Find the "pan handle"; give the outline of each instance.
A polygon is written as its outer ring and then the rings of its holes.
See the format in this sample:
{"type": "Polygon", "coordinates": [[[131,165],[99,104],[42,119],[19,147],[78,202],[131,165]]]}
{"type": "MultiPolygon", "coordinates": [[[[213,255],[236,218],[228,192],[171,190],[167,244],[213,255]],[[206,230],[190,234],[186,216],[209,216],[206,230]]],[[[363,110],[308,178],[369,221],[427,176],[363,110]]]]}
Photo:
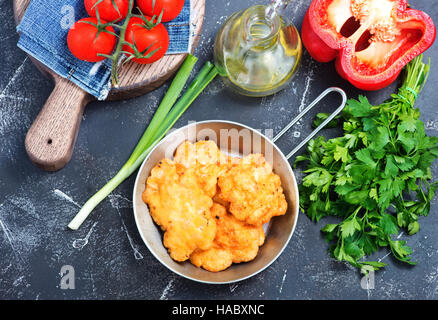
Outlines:
{"type": "Polygon", "coordinates": [[[347,97],[345,92],[341,89],[336,87],[332,87],[327,89],[317,98],[292,121],[276,136],[272,140],[274,143],[280,138],[294,125],[300,120],[327,95],[332,92],[338,92],[342,97],[342,102],[338,109],[333,113],[317,128],[304,140],[293,150],[285,157],[289,160],[292,157],[305,145],[321,131],[325,127],[337,116],[342,112],[345,107],[347,101],[347,97]]]}

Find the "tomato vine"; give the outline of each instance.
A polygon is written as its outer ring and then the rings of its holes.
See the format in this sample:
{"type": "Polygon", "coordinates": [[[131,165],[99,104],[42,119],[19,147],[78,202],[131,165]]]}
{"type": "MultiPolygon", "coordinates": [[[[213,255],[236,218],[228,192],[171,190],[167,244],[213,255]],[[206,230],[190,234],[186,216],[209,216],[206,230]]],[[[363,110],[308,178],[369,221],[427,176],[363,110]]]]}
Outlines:
{"type": "MultiPolygon", "coordinates": [[[[97,23],[95,24],[89,21],[79,21],[81,22],[90,24],[97,28],[98,31],[95,38],[102,32],[108,33],[118,38],[116,47],[113,53],[111,54],[98,53],[98,55],[106,58],[112,61],[112,69],[111,73],[112,77],[112,83],[114,87],[118,87],[119,81],[118,70],[119,64],[125,54],[126,58],[121,64],[125,64],[133,59],[149,59],[162,47],[155,48],[151,50],[155,43],[153,43],[142,50],[138,50],[138,46],[133,40],[133,43],[126,41],[126,32],[131,18],[136,17],[140,18],[142,22],[141,26],[149,30],[153,29],[162,22],[163,10],[159,16],[154,15],[149,19],[139,10],[140,14],[133,13],[134,5],[134,0],[129,0],[129,5],[126,17],[122,24],[115,23],[121,19],[119,19],[109,22],[103,22],[100,16],[98,5],[104,0],[99,0],[94,5],[96,13],[97,23]],[[119,34],[107,29],[109,26],[119,30],[119,34]],[[132,53],[126,50],[127,47],[132,48],[132,53]]],[[[112,0],[113,5],[119,14],[120,12],[116,3],[112,0]]]]}

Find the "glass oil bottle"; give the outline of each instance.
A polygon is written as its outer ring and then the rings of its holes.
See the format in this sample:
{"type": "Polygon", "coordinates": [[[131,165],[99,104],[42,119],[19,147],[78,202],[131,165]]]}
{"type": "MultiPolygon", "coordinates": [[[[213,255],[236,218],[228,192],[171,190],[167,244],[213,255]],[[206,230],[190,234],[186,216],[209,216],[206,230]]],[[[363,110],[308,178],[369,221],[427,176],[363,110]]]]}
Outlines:
{"type": "Polygon", "coordinates": [[[246,96],[259,97],[270,95],[280,91],[289,83],[296,72],[302,55],[302,45],[299,33],[294,25],[286,21],[280,14],[279,5],[286,5],[288,1],[275,1],[270,5],[257,5],[235,13],[229,17],[220,30],[216,38],[214,51],[216,67],[227,85],[237,92],[246,96]]]}

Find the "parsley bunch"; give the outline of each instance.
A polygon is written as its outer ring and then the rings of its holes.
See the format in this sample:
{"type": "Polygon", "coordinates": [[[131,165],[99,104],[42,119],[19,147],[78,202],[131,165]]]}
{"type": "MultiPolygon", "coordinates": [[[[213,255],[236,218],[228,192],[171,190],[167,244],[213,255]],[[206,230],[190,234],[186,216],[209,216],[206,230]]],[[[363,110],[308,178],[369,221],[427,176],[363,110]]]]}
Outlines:
{"type": "MultiPolygon", "coordinates": [[[[387,264],[374,261],[365,261],[365,257],[371,255],[381,247],[388,247],[397,260],[413,265],[410,255],[412,251],[405,241],[397,240],[395,236],[404,228],[411,236],[420,230],[418,220],[419,216],[427,216],[430,210],[430,203],[438,187],[438,183],[431,183],[432,176],[430,166],[438,155],[438,137],[428,137],[425,133],[424,123],[420,120],[420,111],[413,106],[427,79],[431,64],[424,64],[421,55],[409,63],[405,69],[405,78],[398,94],[393,94],[389,100],[378,106],[372,106],[364,95],[357,100],[349,100],[341,118],[344,133],[343,137],[327,140],[321,136],[309,143],[307,155],[297,157],[296,163],[305,160],[308,164],[306,174],[300,187],[300,208],[315,222],[326,216],[336,216],[343,220],[338,224],[328,224],[322,229],[327,241],[333,243],[330,249],[332,256],[340,261],[346,261],[365,272],[382,268],[387,264]]],[[[326,114],[319,114],[317,121],[326,118],[326,114]]]]}

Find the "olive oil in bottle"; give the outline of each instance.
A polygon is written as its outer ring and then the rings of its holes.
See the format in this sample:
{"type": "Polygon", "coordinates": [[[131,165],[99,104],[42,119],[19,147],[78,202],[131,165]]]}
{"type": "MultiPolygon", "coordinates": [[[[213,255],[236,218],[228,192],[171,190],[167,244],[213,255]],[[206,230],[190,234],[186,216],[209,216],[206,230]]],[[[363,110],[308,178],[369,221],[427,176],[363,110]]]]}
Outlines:
{"type": "Polygon", "coordinates": [[[216,38],[214,53],[216,66],[227,85],[239,93],[248,96],[260,97],[273,94],[284,88],[290,81],[297,70],[302,54],[302,46],[300,36],[295,26],[285,21],[272,6],[257,5],[231,15],[221,28],[216,38]]]}

